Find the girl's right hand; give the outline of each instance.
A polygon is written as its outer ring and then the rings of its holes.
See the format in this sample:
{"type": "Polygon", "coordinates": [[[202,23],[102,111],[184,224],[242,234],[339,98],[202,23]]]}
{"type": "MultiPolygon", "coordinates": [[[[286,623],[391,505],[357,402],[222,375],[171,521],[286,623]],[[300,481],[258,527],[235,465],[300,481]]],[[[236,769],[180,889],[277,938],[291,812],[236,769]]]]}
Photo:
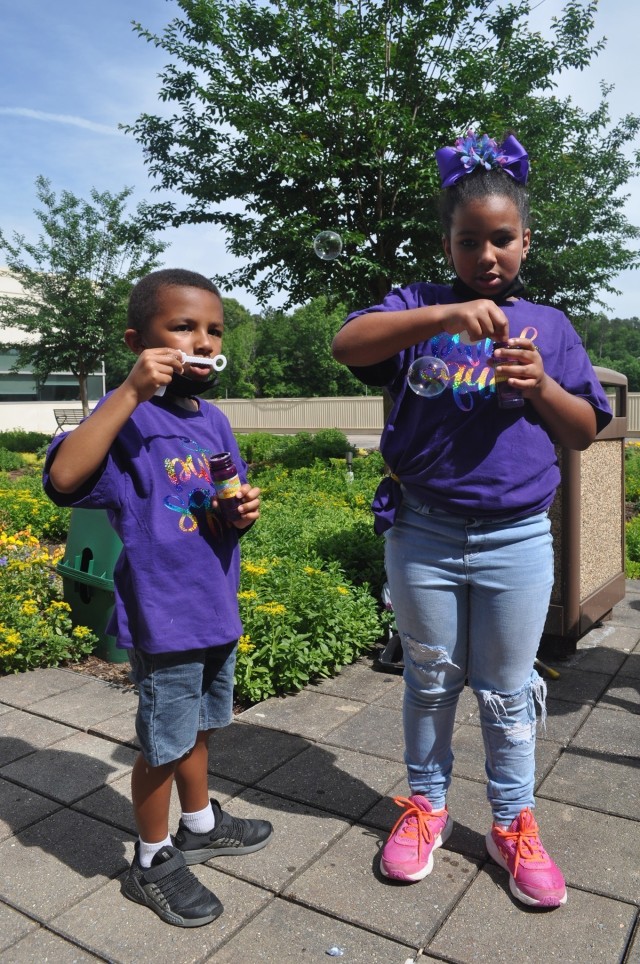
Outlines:
{"type": "Polygon", "coordinates": [[[492,301],[485,299],[477,300],[444,306],[447,310],[442,325],[444,331],[451,335],[467,332],[469,342],[474,343],[489,337],[492,341],[506,341],[509,336],[509,327],[508,320],[502,309],[492,301]]]}
{"type": "Polygon", "coordinates": [[[142,350],[123,385],[134,392],[138,402],[149,400],[161,386],[167,386],[171,381],[174,372],[182,373],[183,368],[182,357],[180,352],[170,348],[152,348],[142,350]]]}

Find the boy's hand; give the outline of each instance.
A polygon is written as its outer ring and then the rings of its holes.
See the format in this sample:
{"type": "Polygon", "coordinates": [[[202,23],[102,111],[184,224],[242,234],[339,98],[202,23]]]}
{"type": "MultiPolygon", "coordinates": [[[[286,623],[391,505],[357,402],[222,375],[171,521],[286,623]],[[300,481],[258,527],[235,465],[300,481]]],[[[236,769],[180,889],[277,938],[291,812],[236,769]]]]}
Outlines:
{"type": "Polygon", "coordinates": [[[153,397],[158,388],[169,385],[174,372],[182,373],[183,369],[182,357],[181,353],[173,348],[158,348],[144,349],[139,355],[137,360],[123,384],[134,391],[139,402],[146,401],[153,397]]]}
{"type": "Polygon", "coordinates": [[[256,487],[252,487],[249,483],[245,483],[240,487],[241,500],[238,510],[240,517],[231,523],[238,529],[245,529],[256,521],[260,515],[260,489],[256,487]]]}

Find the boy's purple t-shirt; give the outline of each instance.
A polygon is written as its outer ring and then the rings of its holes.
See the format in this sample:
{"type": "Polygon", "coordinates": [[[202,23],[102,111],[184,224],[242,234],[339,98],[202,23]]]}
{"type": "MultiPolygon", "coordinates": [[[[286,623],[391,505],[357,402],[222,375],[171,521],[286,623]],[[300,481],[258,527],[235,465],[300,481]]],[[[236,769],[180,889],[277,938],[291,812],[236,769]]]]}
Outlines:
{"type": "MultiPolygon", "coordinates": [[[[407,490],[425,503],[454,514],[480,518],[523,517],[549,508],[561,478],[553,438],[531,404],[508,410],[498,408],[493,369],[488,362],[493,349],[490,339],[468,346],[460,343],[460,338],[443,333],[408,348],[380,364],[350,370],[366,384],[387,387],[394,403],[381,439],[381,451],[388,467],[407,490]],[[415,394],[407,383],[407,372],[412,362],[423,355],[442,359],[449,370],[450,384],[441,395],[429,399],[415,394]]],[[[605,393],[575,330],[561,310],[521,300],[500,306],[509,320],[509,337],[529,337],[540,351],[546,373],[573,395],[585,398],[594,408],[599,432],[613,417],[605,393]]],[[[350,314],[345,324],[358,315],[372,312],[405,310],[428,305],[458,302],[450,286],[419,283],[391,291],[380,305],[350,314]]],[[[373,504],[379,534],[392,525],[401,497],[398,484],[389,478],[382,481],[373,504]]]]}
{"type": "Polygon", "coordinates": [[[105,509],[124,546],[114,570],[115,608],[108,632],[117,636],[118,647],[139,648],[149,653],[175,652],[221,645],[238,639],[242,632],[237,599],[240,571],[238,532],[210,509],[213,492],[208,461],[213,454],[229,450],[243,482],[247,472],[226,416],[212,404],[200,402],[198,412],[189,412],[164,398],[155,398],[139,405],[120,432],[101,470],[83,487],[69,496],[57,492],[50,483],[49,469],[59,445],[66,435],[57,436],[50,446],[44,473],[45,491],[57,505],[105,509]]]}

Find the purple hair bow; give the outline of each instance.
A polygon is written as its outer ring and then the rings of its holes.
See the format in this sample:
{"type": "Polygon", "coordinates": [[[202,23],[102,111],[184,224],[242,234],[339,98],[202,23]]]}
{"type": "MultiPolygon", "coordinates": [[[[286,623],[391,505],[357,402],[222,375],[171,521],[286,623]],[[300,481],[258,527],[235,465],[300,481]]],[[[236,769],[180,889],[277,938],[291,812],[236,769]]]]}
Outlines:
{"type": "Polygon", "coordinates": [[[513,135],[508,135],[500,146],[485,134],[479,137],[470,129],[464,138],[457,138],[454,147],[446,147],[436,150],[435,155],[440,174],[442,188],[449,187],[462,177],[480,167],[487,170],[501,168],[520,183],[526,184],[528,173],[528,153],[513,135]]]}

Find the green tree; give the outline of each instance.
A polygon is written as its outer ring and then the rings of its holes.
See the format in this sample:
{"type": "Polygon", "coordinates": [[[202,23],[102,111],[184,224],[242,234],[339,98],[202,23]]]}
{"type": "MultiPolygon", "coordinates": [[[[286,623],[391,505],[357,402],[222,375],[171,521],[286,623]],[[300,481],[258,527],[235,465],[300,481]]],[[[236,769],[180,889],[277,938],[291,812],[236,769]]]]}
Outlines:
{"type": "Polygon", "coordinates": [[[256,352],[256,332],[257,318],[253,315],[236,300],[223,297],[224,321],[223,352],[227,358],[227,366],[220,375],[218,385],[212,394],[216,397],[225,396],[235,398],[254,398],[257,393],[254,375],[256,352]]]}
{"type": "Polygon", "coordinates": [[[170,106],[165,117],[145,113],[128,129],[140,143],[158,187],[182,194],[182,202],[157,205],[157,223],[213,222],[224,228],[229,251],[244,263],[221,282],[249,287],[262,303],[277,291],[286,291],[288,307],[322,294],[353,307],[379,300],[393,284],[447,277],[435,204],[439,187],[433,152],[472,126],[499,137],[511,128],[528,148],[532,164],[531,187],[535,198],[534,255],[527,263],[527,281],[534,295],[567,310],[591,310],[597,290],[614,291],[612,280],[620,270],[640,264],[640,253],[625,246],[639,231],[626,220],[623,187],[640,166],[639,155],[626,156],[640,124],[633,114],[611,124],[604,86],[600,108],[590,113],[552,94],[557,76],[568,68],[585,68],[604,43],[591,40],[596,0],[569,0],[561,16],[551,21],[548,40],[529,27],[530,2],[482,0],[177,0],[182,13],[158,36],[137,25],[138,34],[167,53],[170,61],[161,75],[160,99],[170,106]],[[323,228],[341,232],[344,252],[336,261],[324,262],[313,255],[312,239],[323,228]]]}
{"type": "Polygon", "coordinates": [[[31,364],[37,378],[44,382],[53,371],[71,371],[78,379],[83,411],[88,412],[87,376],[99,369],[112,344],[122,342],[127,297],[132,283],[155,267],[166,245],[155,238],[148,224],[148,206],[140,203],[132,216],[126,214],[126,203],[133,190],[127,187],[115,194],[92,189],[90,203],[65,190],[57,197],[46,177],[37,177],[36,194],[41,206],[35,212],[43,230],[36,242],[28,242],[23,235],[15,234],[10,242],[0,230],[0,251],[4,252],[9,274],[19,281],[25,294],[19,297],[0,297],[0,323],[38,335],[37,341],[20,346],[16,367],[31,364]]]}
{"type": "Polygon", "coordinates": [[[258,394],[267,397],[330,397],[340,395],[362,395],[363,387],[348,370],[333,359],[330,348],[332,340],[347,312],[341,304],[331,308],[326,297],[319,297],[289,314],[279,310],[267,310],[257,329],[256,356],[259,360],[259,367],[256,371],[255,378],[258,394]]]}

